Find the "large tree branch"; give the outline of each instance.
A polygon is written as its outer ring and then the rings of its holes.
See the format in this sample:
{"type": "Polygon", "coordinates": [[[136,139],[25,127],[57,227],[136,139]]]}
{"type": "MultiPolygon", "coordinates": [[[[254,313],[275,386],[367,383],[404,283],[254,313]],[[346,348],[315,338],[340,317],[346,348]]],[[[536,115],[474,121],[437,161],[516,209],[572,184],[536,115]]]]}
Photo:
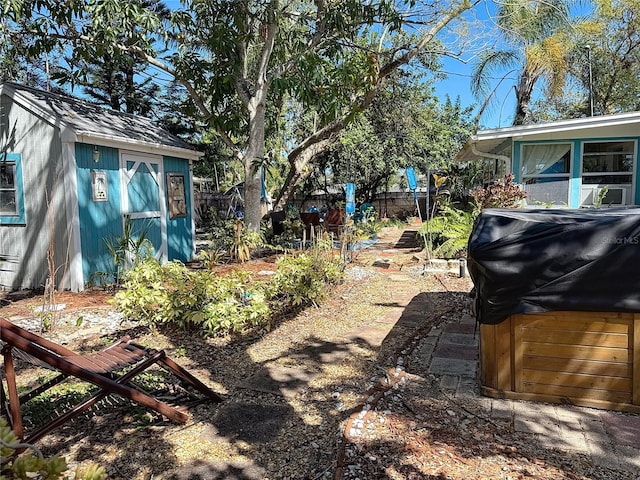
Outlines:
{"type": "Polygon", "coordinates": [[[235,44],[237,57],[240,61],[238,66],[240,69],[235,80],[237,92],[240,100],[247,109],[251,100],[251,93],[247,79],[248,73],[248,58],[247,41],[246,39],[251,28],[249,18],[245,16],[245,23],[243,27],[245,34],[238,37],[238,39],[235,44]]]}
{"type": "Polygon", "coordinates": [[[480,3],[480,0],[474,0],[472,4],[470,0],[463,0],[458,6],[451,9],[423,35],[413,48],[409,49],[404,53],[381,67],[380,72],[381,77],[385,77],[402,65],[406,64],[418,55],[435,37],[443,29],[452,21],[459,16],[465,11],[480,3]]]}
{"type": "Polygon", "coordinates": [[[258,66],[257,77],[258,85],[263,85],[268,82],[267,73],[269,62],[273,52],[278,29],[278,18],[279,14],[278,9],[279,2],[276,0],[267,13],[267,25],[265,39],[258,66]]]}
{"type": "Polygon", "coordinates": [[[332,143],[330,138],[343,129],[357,114],[370,106],[378,92],[382,87],[386,78],[403,65],[407,64],[426,48],[436,35],[463,12],[477,4],[481,0],[475,0],[473,4],[469,0],[465,0],[456,7],[450,10],[424,34],[414,46],[395,58],[380,67],[375,82],[370,89],[352,104],[351,108],[340,117],[307,137],[290,152],[289,157],[290,170],[282,189],[279,193],[275,203],[277,208],[283,204],[294,191],[298,181],[302,178],[302,172],[310,160],[322,150],[319,146],[326,147],[332,143]]]}
{"type": "MultiPolygon", "coordinates": [[[[205,121],[209,120],[213,117],[213,113],[208,109],[203,100],[193,85],[188,81],[180,76],[176,70],[169,65],[150,55],[138,46],[129,46],[122,44],[116,44],[115,47],[122,51],[134,54],[148,63],[168,73],[180,84],[184,86],[192,100],[200,111],[205,121]]],[[[232,151],[237,158],[242,159],[242,155],[240,150],[233,140],[229,136],[226,132],[216,127],[216,133],[227,147],[232,151]]],[[[91,41],[90,37],[85,37],[84,41],[91,41]]]]}

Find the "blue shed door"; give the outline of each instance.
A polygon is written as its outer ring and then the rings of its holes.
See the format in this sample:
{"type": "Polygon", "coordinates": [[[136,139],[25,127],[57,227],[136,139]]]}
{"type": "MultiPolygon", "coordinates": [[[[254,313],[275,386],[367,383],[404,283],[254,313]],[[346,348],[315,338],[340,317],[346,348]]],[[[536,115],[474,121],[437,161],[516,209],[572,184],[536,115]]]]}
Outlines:
{"type": "Polygon", "coordinates": [[[121,187],[121,197],[123,217],[128,215],[132,222],[133,232],[146,232],[146,236],[153,243],[156,259],[166,262],[168,253],[167,242],[166,207],[163,200],[165,196],[163,182],[163,159],[159,156],[147,155],[132,153],[122,153],[120,157],[121,187]]]}

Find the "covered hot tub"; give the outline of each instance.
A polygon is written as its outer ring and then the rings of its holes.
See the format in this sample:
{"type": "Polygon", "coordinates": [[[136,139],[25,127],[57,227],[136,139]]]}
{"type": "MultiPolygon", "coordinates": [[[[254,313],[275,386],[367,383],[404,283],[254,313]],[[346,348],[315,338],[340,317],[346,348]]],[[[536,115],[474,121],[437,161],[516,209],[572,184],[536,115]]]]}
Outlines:
{"type": "Polygon", "coordinates": [[[474,283],[476,317],[480,325],[481,381],[483,393],[489,396],[572,404],[640,413],[640,208],[617,209],[553,210],[485,209],[475,224],[468,246],[468,268],[474,283]]]}

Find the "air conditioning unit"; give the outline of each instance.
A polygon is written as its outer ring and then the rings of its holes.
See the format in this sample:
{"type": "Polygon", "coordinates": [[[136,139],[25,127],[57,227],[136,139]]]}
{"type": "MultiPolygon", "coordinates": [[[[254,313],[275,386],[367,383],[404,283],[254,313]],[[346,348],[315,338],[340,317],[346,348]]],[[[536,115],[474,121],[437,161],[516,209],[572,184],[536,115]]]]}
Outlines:
{"type": "MultiPolygon", "coordinates": [[[[601,206],[617,205],[626,205],[626,189],[618,187],[609,187],[604,195],[602,199],[601,206]]],[[[593,199],[594,203],[602,193],[603,188],[595,188],[593,194],[593,199]]]]}

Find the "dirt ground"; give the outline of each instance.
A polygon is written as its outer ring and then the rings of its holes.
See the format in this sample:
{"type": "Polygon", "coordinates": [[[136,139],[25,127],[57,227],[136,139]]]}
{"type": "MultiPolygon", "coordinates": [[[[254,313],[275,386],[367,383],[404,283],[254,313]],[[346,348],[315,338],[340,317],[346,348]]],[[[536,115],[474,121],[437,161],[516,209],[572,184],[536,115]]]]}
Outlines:
{"type": "MultiPolygon", "coordinates": [[[[539,449],[507,426],[480,415],[473,404],[462,404],[439,390],[437,378],[423,373],[412,349],[432,328],[454,320],[460,315],[469,314],[471,280],[446,273],[422,275],[423,254],[408,244],[401,245],[402,230],[383,231],[377,248],[359,251],[347,269],[347,281],[332,291],[325,301],[277,324],[272,329],[249,336],[205,339],[183,332],[162,332],[139,326],[122,327],[108,333],[82,335],[82,328],[70,328],[69,347],[78,351],[97,348],[125,333],[131,333],[140,343],[162,349],[224,397],[223,403],[201,405],[192,410],[188,424],[179,426],[113,400],[99,404],[90,414],[66,425],[37,443],[45,454],[64,454],[72,465],[92,458],[106,467],[112,479],[140,480],[279,479],[339,480],[402,479],[632,479],[625,473],[590,465],[579,455],[539,449]],[[397,307],[399,290],[411,300],[426,294],[430,302],[421,325],[415,328],[394,328],[380,341],[367,341],[373,320],[386,318],[397,307]],[[355,416],[369,400],[375,425],[356,439],[349,435],[355,416]],[[385,381],[400,355],[407,360],[405,381],[394,384],[385,381]]],[[[66,304],[66,311],[108,308],[111,295],[101,290],[79,294],[57,293],[55,302],[66,304]]],[[[0,315],[12,318],[32,316],[34,307],[42,303],[41,296],[4,296],[0,315]]],[[[256,272],[275,267],[271,258],[242,266],[256,272]]]]}

